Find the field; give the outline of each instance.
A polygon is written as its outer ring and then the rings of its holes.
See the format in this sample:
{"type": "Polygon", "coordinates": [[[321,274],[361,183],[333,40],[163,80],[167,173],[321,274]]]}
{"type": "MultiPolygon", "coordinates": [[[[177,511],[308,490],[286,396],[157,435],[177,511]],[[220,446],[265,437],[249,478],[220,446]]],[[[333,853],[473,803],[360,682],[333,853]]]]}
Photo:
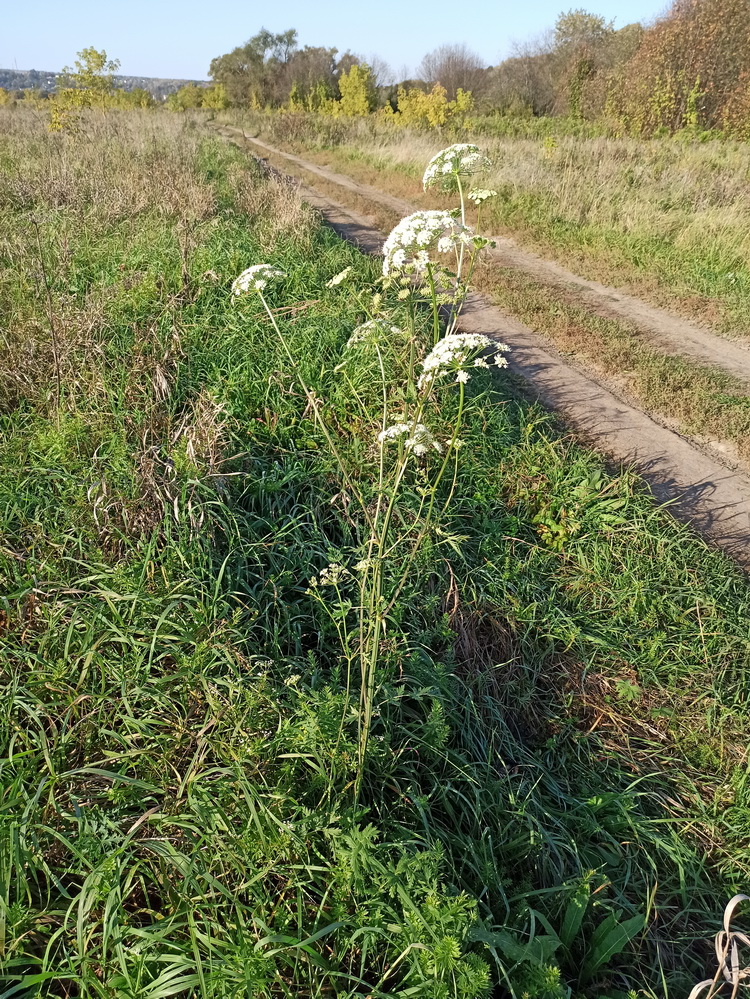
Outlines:
{"type": "MultiPolygon", "coordinates": [[[[462,445],[414,456],[377,446],[383,421],[415,405],[414,372],[433,344],[433,314],[415,305],[405,286],[377,284],[381,266],[338,239],[291,190],[213,132],[199,116],[131,112],[83,115],[78,132],[49,133],[35,114],[0,108],[0,972],[5,997],[455,997],[680,996],[715,970],[711,942],[727,899],[748,883],[750,821],[748,587],[741,569],[659,509],[636,478],[579,446],[498,367],[446,385],[427,415],[436,440],[462,445]],[[260,294],[232,295],[232,282],[245,268],[262,261],[286,272],[260,294]],[[391,332],[374,350],[346,348],[354,330],[373,318],[391,332]]],[[[416,160],[402,170],[412,184],[416,160]]]]}
{"type": "MultiPolygon", "coordinates": [[[[750,154],[746,143],[619,139],[567,134],[561,124],[561,134],[478,139],[493,165],[481,182],[499,194],[482,208],[485,221],[495,235],[511,237],[522,247],[564,265],[569,270],[701,324],[721,337],[746,345],[750,321],[750,245],[748,241],[750,154]]],[[[721,341],[716,346],[717,362],[686,360],[678,349],[666,350],[635,320],[608,315],[605,309],[592,308],[565,281],[554,284],[513,268],[493,267],[478,275],[478,286],[499,304],[653,414],[678,426],[684,433],[715,441],[746,467],[750,464],[748,381],[720,364],[721,341]]],[[[308,159],[423,208],[444,207],[445,198],[435,191],[423,192],[421,182],[425,164],[441,145],[440,137],[361,120],[345,120],[295,114],[262,115],[227,112],[226,119],[308,159]]],[[[327,193],[374,217],[386,232],[395,221],[393,212],[330,184],[327,193]]],[[[282,170],[291,170],[288,161],[274,161],[282,170]]]]}

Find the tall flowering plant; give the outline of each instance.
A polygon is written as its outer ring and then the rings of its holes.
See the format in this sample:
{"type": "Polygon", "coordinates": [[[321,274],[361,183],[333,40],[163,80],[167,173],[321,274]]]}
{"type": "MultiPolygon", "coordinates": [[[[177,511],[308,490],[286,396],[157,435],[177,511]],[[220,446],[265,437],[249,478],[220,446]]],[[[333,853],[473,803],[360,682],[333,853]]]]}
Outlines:
{"type": "Polygon", "coordinates": [[[385,282],[401,279],[404,298],[418,295],[423,288],[433,311],[433,337],[435,344],[441,335],[440,306],[449,306],[450,315],[445,332],[449,334],[455,330],[462,305],[480,252],[492,242],[479,232],[481,205],[497,192],[466,187],[467,178],[485,171],[489,162],[476,145],[461,142],[446,148],[434,156],[425,170],[423,184],[425,190],[434,187],[459,195],[459,206],[455,211],[435,210],[417,212],[405,218],[392,230],[383,247],[383,273],[385,282]],[[477,221],[474,228],[466,223],[467,200],[477,206],[477,221]]]}
{"type": "MultiPolygon", "coordinates": [[[[379,374],[379,418],[366,445],[373,454],[374,477],[363,496],[361,458],[354,468],[337,440],[332,436],[322,400],[310,389],[264,295],[267,283],[285,278],[283,270],[259,263],[245,270],[233,283],[234,296],[257,293],[340,472],[347,492],[359,505],[366,531],[348,566],[338,562],[312,575],[309,591],[332,620],[338,632],[347,675],[359,667],[359,766],[354,788],[359,795],[377,697],[377,680],[384,640],[392,628],[391,614],[424,540],[435,532],[455,493],[467,384],[473,375],[492,366],[503,368],[508,347],[482,335],[458,332],[459,311],[478,255],[490,242],[466,224],[463,193],[460,212],[420,211],[400,221],[383,245],[382,291],[373,295],[369,318],[351,332],[336,372],[348,378],[348,370],[370,358],[379,374]],[[398,301],[407,302],[409,358],[403,383],[395,383],[386,373],[385,349],[405,336],[393,313],[383,310],[384,293],[396,285],[398,301]],[[433,345],[421,360],[417,360],[416,306],[420,297],[428,299],[433,316],[433,345]],[[399,506],[405,484],[420,501],[409,513],[399,506]],[[441,307],[449,306],[448,324],[441,324],[441,307]],[[447,395],[457,393],[456,405],[446,408],[447,395]],[[447,428],[444,413],[450,407],[455,413],[447,428]]],[[[463,144],[444,150],[428,164],[424,185],[439,181],[462,192],[461,178],[482,169],[484,160],[477,147],[463,144]]],[[[351,379],[348,383],[363,413],[371,413],[351,379]]],[[[327,283],[333,295],[348,275],[346,270],[327,283]]],[[[474,192],[478,204],[494,192],[474,192]]]]}

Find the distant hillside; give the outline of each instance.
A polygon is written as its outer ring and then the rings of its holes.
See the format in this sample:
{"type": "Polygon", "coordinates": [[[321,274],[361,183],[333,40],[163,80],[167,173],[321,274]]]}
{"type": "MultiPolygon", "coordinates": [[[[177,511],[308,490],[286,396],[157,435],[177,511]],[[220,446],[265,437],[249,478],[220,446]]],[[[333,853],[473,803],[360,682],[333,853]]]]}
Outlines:
{"type": "MultiPolygon", "coordinates": [[[[0,87],[9,90],[37,89],[50,93],[55,91],[57,73],[49,71],[0,69],[0,87]]],[[[129,91],[138,88],[146,89],[157,99],[163,99],[190,82],[199,86],[206,85],[208,81],[153,78],[123,75],[114,77],[116,87],[129,91]]]]}

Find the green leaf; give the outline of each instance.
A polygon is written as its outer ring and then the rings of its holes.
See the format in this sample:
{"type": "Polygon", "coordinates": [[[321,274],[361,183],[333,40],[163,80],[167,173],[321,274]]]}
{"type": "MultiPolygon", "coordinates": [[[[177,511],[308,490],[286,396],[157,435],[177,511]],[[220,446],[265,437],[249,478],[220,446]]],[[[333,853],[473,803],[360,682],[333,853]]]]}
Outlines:
{"type": "Polygon", "coordinates": [[[497,950],[507,959],[516,963],[529,962],[533,964],[546,964],[560,945],[560,941],[557,936],[549,935],[538,935],[526,942],[519,942],[517,938],[507,931],[489,931],[481,927],[474,927],[471,931],[469,936],[472,941],[484,943],[492,950],[497,950]]]}
{"type": "Polygon", "coordinates": [[[559,934],[563,947],[569,952],[580,929],[588,904],[590,896],[590,884],[586,882],[577,889],[566,908],[559,934]]]}
{"type": "Polygon", "coordinates": [[[615,955],[619,954],[636,935],[642,930],[645,923],[645,917],[641,915],[634,916],[622,923],[618,922],[616,914],[612,913],[597,927],[592,936],[586,962],[581,972],[580,980],[582,984],[590,980],[597,970],[610,961],[615,955]]]}

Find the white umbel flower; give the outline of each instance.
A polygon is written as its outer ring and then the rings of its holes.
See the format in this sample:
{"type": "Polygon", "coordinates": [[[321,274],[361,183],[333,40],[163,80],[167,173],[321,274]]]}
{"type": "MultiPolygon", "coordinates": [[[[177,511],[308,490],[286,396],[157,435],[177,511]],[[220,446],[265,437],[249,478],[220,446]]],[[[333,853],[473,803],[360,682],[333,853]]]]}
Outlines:
{"type": "Polygon", "coordinates": [[[445,187],[452,187],[455,183],[455,178],[459,176],[467,176],[485,170],[489,165],[489,161],[476,145],[468,143],[459,143],[450,146],[436,154],[430,161],[423,176],[423,186],[426,191],[430,186],[439,185],[445,187]]]}
{"type": "Polygon", "coordinates": [[[428,389],[439,379],[449,373],[453,374],[456,382],[465,384],[470,378],[468,368],[479,367],[487,367],[490,363],[500,367],[507,367],[507,360],[501,355],[510,349],[507,345],[495,342],[485,335],[466,333],[453,333],[440,340],[424,360],[421,374],[417,382],[419,390],[428,389]],[[491,347],[499,352],[491,359],[477,355],[491,347]]]}
{"type": "Polygon", "coordinates": [[[418,456],[423,456],[433,449],[439,453],[443,450],[441,443],[436,440],[427,426],[421,423],[414,423],[396,422],[378,434],[378,441],[382,443],[392,440],[404,438],[403,443],[405,448],[418,456]]]}
{"type": "Polygon", "coordinates": [[[497,190],[477,189],[471,189],[466,197],[478,206],[490,198],[497,196],[497,190]]]}
{"type": "Polygon", "coordinates": [[[262,291],[270,280],[278,279],[286,277],[286,272],[268,264],[263,263],[250,266],[234,280],[232,286],[233,295],[238,296],[251,290],[262,291]]]}
{"type": "Polygon", "coordinates": [[[396,336],[401,332],[398,327],[392,325],[382,319],[376,319],[365,322],[355,328],[346,344],[346,348],[350,349],[356,346],[369,343],[381,341],[396,336]]]}
{"type": "Polygon", "coordinates": [[[447,211],[430,210],[417,212],[402,219],[390,233],[383,247],[383,273],[386,277],[394,272],[417,273],[425,271],[430,261],[429,250],[435,250],[444,253],[462,244],[473,245],[476,237],[472,228],[461,224],[447,211]]]}

